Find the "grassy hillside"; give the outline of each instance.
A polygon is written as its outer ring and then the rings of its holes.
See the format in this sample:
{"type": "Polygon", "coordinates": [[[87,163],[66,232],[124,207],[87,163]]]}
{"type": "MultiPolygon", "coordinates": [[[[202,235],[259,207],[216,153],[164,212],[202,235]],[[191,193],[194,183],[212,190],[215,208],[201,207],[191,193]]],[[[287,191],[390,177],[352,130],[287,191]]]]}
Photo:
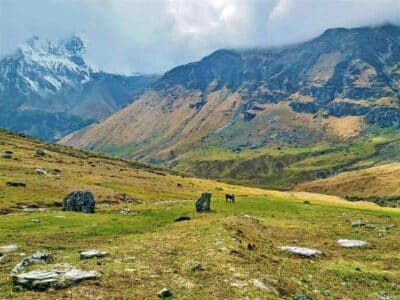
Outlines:
{"type": "Polygon", "coordinates": [[[359,171],[345,172],[333,177],[299,184],[296,188],[298,190],[321,193],[340,196],[353,201],[363,200],[372,201],[384,205],[388,205],[397,207],[397,201],[400,205],[400,163],[395,163],[364,169],[359,171]]]}
{"type": "MultiPolygon", "coordinates": [[[[400,294],[398,279],[400,274],[398,246],[400,211],[363,202],[351,203],[336,197],[300,192],[276,192],[229,185],[213,181],[188,178],[164,169],[127,162],[59,146],[50,145],[0,131],[0,152],[12,151],[12,159],[0,158],[0,200],[2,211],[11,213],[0,215],[0,246],[17,243],[18,251],[4,253],[0,260],[0,299],[156,299],[160,288],[168,287],[176,299],[291,299],[296,295],[304,294],[313,299],[375,299],[379,296],[395,296],[400,294]],[[85,270],[97,270],[102,274],[98,280],[84,282],[68,289],[43,292],[17,291],[12,288],[9,272],[22,257],[38,250],[47,250],[52,254],[55,264],[66,263],[85,270]],[[91,215],[61,211],[56,205],[70,191],[86,187],[94,192],[98,200],[97,212],[91,215]],[[325,255],[316,258],[304,259],[282,252],[277,248],[284,245],[310,247],[320,249],[325,255]],[[212,213],[198,214],[194,212],[194,200],[202,191],[212,191],[212,213]],[[109,252],[109,257],[96,260],[79,260],[78,250],[97,249],[109,252]],[[345,249],[338,246],[335,241],[342,238],[366,240],[370,245],[361,249],[345,249]],[[237,204],[226,204],[222,194],[228,191],[237,194],[237,204]],[[374,226],[351,228],[351,222],[360,219],[374,226]],[[27,187],[9,187],[4,184],[9,180],[25,182],[27,187]],[[40,167],[52,174],[59,173],[61,177],[38,175],[34,169],[40,167]],[[190,221],[174,222],[175,218],[182,215],[191,217],[190,221]],[[125,215],[119,213],[121,208],[130,208],[133,214],[125,215]],[[44,149],[46,156],[35,156],[36,149],[44,149]],[[21,205],[30,205],[32,210],[23,209],[21,205]],[[40,223],[32,223],[31,219],[38,219],[40,223]]],[[[47,265],[34,265],[27,269],[47,268],[47,265]]]]}
{"type": "Polygon", "coordinates": [[[267,146],[256,149],[231,151],[223,150],[223,145],[217,145],[213,148],[207,147],[189,152],[173,161],[170,166],[175,169],[187,172],[192,172],[198,176],[216,179],[232,183],[267,188],[287,190],[291,189],[299,183],[329,177],[344,171],[362,169],[381,164],[385,164],[395,161],[400,161],[398,148],[400,144],[400,138],[397,132],[383,131],[376,133],[370,133],[352,141],[336,144],[325,142],[321,142],[311,145],[297,146],[289,145],[284,143],[273,146],[267,146]]]}

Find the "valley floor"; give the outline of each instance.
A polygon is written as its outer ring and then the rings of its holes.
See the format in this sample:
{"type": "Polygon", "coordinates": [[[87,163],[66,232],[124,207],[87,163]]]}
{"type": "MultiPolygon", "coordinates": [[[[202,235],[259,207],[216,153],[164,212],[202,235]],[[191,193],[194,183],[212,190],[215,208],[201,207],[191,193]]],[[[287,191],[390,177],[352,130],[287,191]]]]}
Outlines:
{"type": "MultiPolygon", "coordinates": [[[[176,299],[292,299],[296,296],[306,295],[312,299],[375,299],[386,296],[396,299],[400,294],[400,255],[398,250],[400,241],[400,211],[363,202],[351,203],[337,197],[299,192],[276,192],[230,185],[213,181],[190,178],[162,169],[127,162],[59,146],[51,145],[0,131],[0,153],[12,152],[11,158],[0,158],[0,240],[0,246],[14,244],[18,246],[17,251],[3,252],[0,258],[0,299],[157,299],[157,293],[164,287],[170,289],[176,299]],[[16,290],[11,283],[10,270],[23,258],[39,250],[49,251],[54,259],[54,264],[69,264],[84,270],[97,270],[102,275],[98,280],[85,281],[66,289],[37,292],[16,290]],[[67,193],[80,189],[90,189],[98,200],[96,214],[64,212],[58,206],[67,193]],[[303,258],[280,251],[280,246],[297,246],[319,249],[324,255],[312,258],[303,258]],[[211,213],[195,213],[194,200],[204,191],[212,191],[211,213]],[[96,249],[108,252],[108,256],[101,259],[79,260],[79,250],[96,249]],[[367,247],[345,249],[336,244],[338,239],[354,239],[368,241],[367,247]],[[236,204],[226,203],[223,197],[229,191],[237,196],[236,204]],[[26,183],[26,187],[10,187],[5,184],[9,181],[20,181],[26,183]],[[363,220],[368,226],[352,227],[352,221],[363,220]],[[189,216],[191,221],[173,222],[178,216],[189,216]],[[37,167],[46,170],[49,175],[41,175],[36,172],[37,167]],[[45,156],[35,155],[38,148],[45,150],[45,156]],[[124,208],[132,212],[126,215],[119,212],[124,208]]],[[[52,266],[39,264],[31,266],[27,270],[44,269],[52,266]]]]}

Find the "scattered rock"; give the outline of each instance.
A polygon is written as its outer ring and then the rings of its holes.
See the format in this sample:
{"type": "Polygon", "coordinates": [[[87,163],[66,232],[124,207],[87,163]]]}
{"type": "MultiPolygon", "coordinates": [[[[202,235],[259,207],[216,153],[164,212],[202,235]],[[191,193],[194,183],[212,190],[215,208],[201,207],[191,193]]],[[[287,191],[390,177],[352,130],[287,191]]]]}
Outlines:
{"type": "Polygon", "coordinates": [[[16,187],[26,187],[26,184],[22,182],[7,182],[6,184],[7,186],[16,187]]]}
{"type": "Polygon", "coordinates": [[[301,247],[284,246],[278,248],[284,251],[297,255],[305,257],[312,257],[323,254],[322,253],[322,252],[316,249],[305,248],[301,247]]]}
{"type": "Polygon", "coordinates": [[[312,299],[305,294],[302,293],[300,294],[295,295],[293,299],[298,300],[310,300],[312,299]]]}
{"type": "Polygon", "coordinates": [[[173,221],[175,222],[186,221],[191,220],[191,218],[187,216],[181,216],[177,218],[173,221]]]}
{"type": "Polygon", "coordinates": [[[12,157],[13,159],[12,154],[5,153],[7,154],[3,154],[1,157],[5,159],[12,159],[12,157]]]}
{"type": "Polygon", "coordinates": [[[108,253],[107,252],[103,252],[96,250],[87,250],[89,251],[84,251],[80,252],[80,259],[85,259],[98,258],[102,258],[108,255],[108,253]]]}
{"type": "Polygon", "coordinates": [[[249,250],[255,250],[256,249],[256,245],[251,243],[248,243],[247,248],[249,250]]]}
{"type": "Polygon", "coordinates": [[[182,187],[184,186],[180,183],[177,183],[177,187],[182,187]]]}
{"type": "Polygon", "coordinates": [[[14,284],[15,285],[26,289],[35,290],[46,290],[50,288],[56,289],[65,288],[84,280],[95,279],[99,277],[98,272],[94,271],[84,271],[74,268],[65,268],[59,267],[59,268],[48,270],[38,270],[20,274],[11,276],[14,284]]]}
{"type": "Polygon", "coordinates": [[[200,272],[205,271],[205,269],[200,263],[196,263],[198,264],[193,265],[191,269],[192,272],[200,272]]]}
{"type": "Polygon", "coordinates": [[[7,150],[6,149],[5,154],[13,154],[13,151],[7,150]]]}
{"type": "Polygon", "coordinates": [[[215,246],[218,246],[223,244],[223,241],[218,239],[214,241],[215,246]]]}
{"type": "Polygon", "coordinates": [[[201,197],[196,201],[196,208],[197,212],[203,212],[210,211],[211,194],[212,193],[202,193],[201,197]]]}
{"type": "Polygon", "coordinates": [[[271,288],[261,280],[259,279],[254,279],[250,281],[253,285],[261,289],[267,290],[271,290],[271,288]]]}
{"type": "Polygon", "coordinates": [[[307,205],[311,205],[311,202],[307,200],[306,199],[303,203],[307,205]]]}
{"type": "Polygon", "coordinates": [[[121,210],[120,213],[120,214],[127,215],[131,214],[131,210],[127,208],[125,208],[121,210]]]}
{"type": "Polygon", "coordinates": [[[379,238],[380,237],[384,237],[386,235],[387,231],[385,230],[378,230],[377,234],[379,238]]]}
{"type": "Polygon", "coordinates": [[[40,175],[47,176],[49,175],[46,170],[41,168],[36,168],[38,169],[35,169],[36,174],[40,175]]]}
{"type": "Polygon", "coordinates": [[[341,239],[336,242],[341,246],[345,248],[360,247],[362,247],[368,245],[368,243],[364,241],[358,240],[351,240],[345,239],[341,239]]]}
{"type": "Polygon", "coordinates": [[[95,205],[95,199],[93,195],[90,191],[77,191],[70,193],[63,201],[63,210],[69,211],[73,211],[87,213],[94,213],[95,205]]]}
{"type": "Polygon", "coordinates": [[[37,219],[32,219],[31,218],[30,223],[40,223],[41,221],[37,219]]]}
{"type": "Polygon", "coordinates": [[[158,297],[163,298],[165,298],[172,297],[172,293],[168,288],[165,288],[161,289],[158,293],[158,297]]]}
{"type": "Polygon", "coordinates": [[[39,156],[45,156],[46,154],[44,150],[40,149],[39,148],[36,152],[36,155],[39,156]]]}
{"type": "Polygon", "coordinates": [[[15,275],[23,269],[32,264],[41,263],[51,263],[53,260],[49,253],[40,251],[38,251],[30,256],[25,258],[14,267],[11,272],[11,275],[15,275]]]}
{"type": "Polygon", "coordinates": [[[356,221],[352,222],[352,227],[355,227],[366,226],[366,223],[361,220],[356,221]]]}
{"type": "Polygon", "coordinates": [[[10,244],[12,245],[1,246],[0,249],[1,251],[6,252],[10,252],[14,251],[18,249],[18,246],[14,244],[10,244]]]}

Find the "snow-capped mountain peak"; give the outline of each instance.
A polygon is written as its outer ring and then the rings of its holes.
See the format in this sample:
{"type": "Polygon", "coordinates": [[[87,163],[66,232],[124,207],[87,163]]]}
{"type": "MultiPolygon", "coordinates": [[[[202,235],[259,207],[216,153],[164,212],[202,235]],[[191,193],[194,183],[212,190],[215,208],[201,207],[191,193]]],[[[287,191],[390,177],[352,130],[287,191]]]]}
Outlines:
{"type": "Polygon", "coordinates": [[[28,96],[37,95],[42,97],[48,95],[54,94],[62,89],[79,89],[82,84],[90,80],[92,70],[86,64],[82,56],[86,51],[86,46],[82,39],[78,36],[71,36],[70,38],[54,42],[35,36],[19,47],[15,54],[4,58],[0,62],[0,91],[6,94],[9,89],[18,89],[19,94],[28,96]]]}

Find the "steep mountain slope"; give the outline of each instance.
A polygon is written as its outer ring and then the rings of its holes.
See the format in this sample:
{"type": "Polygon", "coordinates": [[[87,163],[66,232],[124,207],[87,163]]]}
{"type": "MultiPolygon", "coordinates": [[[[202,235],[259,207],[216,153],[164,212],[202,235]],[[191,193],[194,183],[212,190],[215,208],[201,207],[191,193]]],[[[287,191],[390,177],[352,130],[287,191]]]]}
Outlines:
{"type": "MultiPolygon", "coordinates": [[[[386,25],[374,28],[330,29],[311,41],[289,47],[276,49],[218,50],[200,61],[172,69],[156,82],[131,105],[101,122],[83,129],[64,138],[61,143],[147,161],[165,164],[206,176],[209,168],[199,171],[198,165],[209,160],[210,153],[221,151],[229,156],[247,149],[272,151],[270,147],[312,147],[324,140],[328,145],[325,150],[355,139],[376,128],[400,127],[400,27],[386,25]]],[[[281,171],[288,167],[288,161],[276,161],[279,166],[272,169],[281,171]]],[[[224,158],[215,156],[214,166],[224,158]]],[[[271,173],[271,169],[262,169],[261,174],[271,173]]],[[[227,169],[221,168],[215,172],[221,174],[227,169]]]]}
{"type": "Polygon", "coordinates": [[[66,134],[107,116],[131,102],[135,96],[157,78],[153,76],[124,76],[95,71],[86,64],[82,56],[86,50],[85,44],[79,37],[74,36],[69,39],[54,43],[34,37],[18,49],[16,53],[0,60],[0,127],[11,129],[45,139],[52,140],[60,138],[66,134]]]}

